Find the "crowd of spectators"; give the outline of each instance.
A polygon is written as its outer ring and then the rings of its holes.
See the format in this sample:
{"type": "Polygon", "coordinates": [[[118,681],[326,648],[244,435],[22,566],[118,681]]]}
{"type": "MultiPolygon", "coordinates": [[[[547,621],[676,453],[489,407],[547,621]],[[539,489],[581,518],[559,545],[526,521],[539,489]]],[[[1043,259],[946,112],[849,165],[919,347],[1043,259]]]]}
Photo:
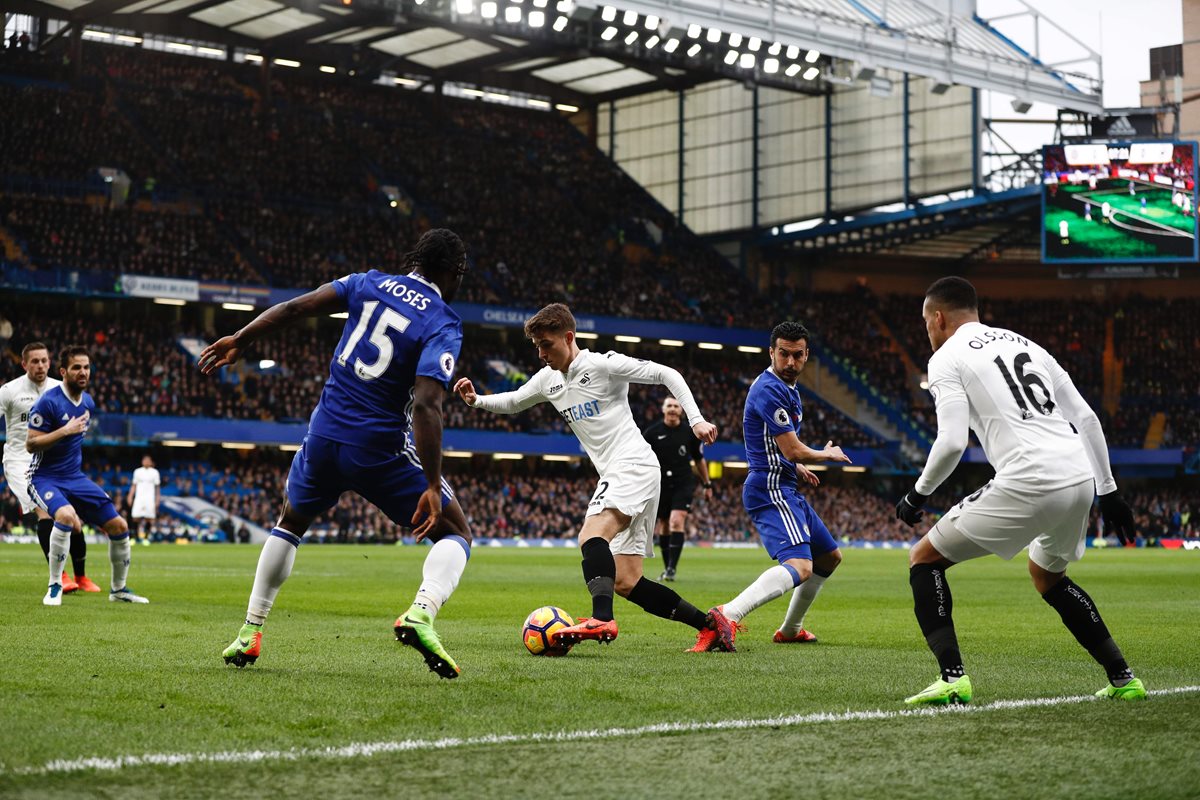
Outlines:
{"type": "Polygon", "coordinates": [[[263,283],[261,278],[217,231],[211,220],[195,209],[190,213],[147,209],[133,204],[115,208],[103,203],[43,197],[10,197],[0,198],[0,219],[33,261],[41,267],[102,270],[117,274],[126,273],[245,283],[263,283]]]}
{"type": "MultiPolygon", "coordinates": [[[[55,89],[37,85],[21,86],[0,81],[0,104],[12,112],[0,115],[0,176],[42,181],[95,182],[95,169],[102,167],[119,168],[132,175],[145,176],[156,172],[156,159],[152,149],[136,135],[127,118],[117,109],[110,94],[95,87],[55,89]]],[[[0,60],[0,69],[7,64],[0,60]]]]}
{"type": "Polygon", "coordinates": [[[429,227],[426,218],[404,214],[378,199],[351,213],[334,207],[242,201],[225,201],[211,206],[215,220],[232,232],[240,247],[275,285],[314,287],[349,273],[377,269],[387,272],[401,272],[405,250],[429,227]]]}

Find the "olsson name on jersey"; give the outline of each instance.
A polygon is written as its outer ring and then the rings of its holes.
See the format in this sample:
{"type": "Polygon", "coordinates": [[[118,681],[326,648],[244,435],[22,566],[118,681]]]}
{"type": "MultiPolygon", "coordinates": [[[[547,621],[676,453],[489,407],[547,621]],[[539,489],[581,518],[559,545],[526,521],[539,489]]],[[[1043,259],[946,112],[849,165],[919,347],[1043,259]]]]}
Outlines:
{"type": "Polygon", "coordinates": [[[558,410],[565,421],[569,423],[578,421],[582,421],[599,415],[600,411],[600,400],[592,400],[587,402],[579,404],[563,409],[558,410]]]}
{"type": "Polygon", "coordinates": [[[421,311],[426,310],[430,301],[429,297],[408,287],[393,279],[388,279],[379,283],[377,288],[392,295],[401,301],[421,311]]]}
{"type": "Polygon", "coordinates": [[[1000,341],[1014,342],[1019,343],[1025,346],[1029,346],[1029,340],[1021,336],[1005,330],[993,330],[989,329],[971,338],[967,343],[969,347],[975,350],[980,350],[990,344],[1000,341]]]}

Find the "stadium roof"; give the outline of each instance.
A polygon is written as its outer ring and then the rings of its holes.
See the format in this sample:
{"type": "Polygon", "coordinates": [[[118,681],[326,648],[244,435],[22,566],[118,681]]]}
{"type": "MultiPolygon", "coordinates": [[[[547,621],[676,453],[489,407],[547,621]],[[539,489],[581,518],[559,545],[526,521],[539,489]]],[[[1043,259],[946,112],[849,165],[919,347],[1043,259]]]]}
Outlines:
{"type": "MultiPolygon", "coordinates": [[[[833,84],[870,79],[878,69],[886,68],[1010,94],[1019,99],[1092,112],[1101,110],[1099,80],[1043,63],[991,23],[974,13],[974,0],[619,0],[613,8],[588,0],[234,0],[8,0],[11,11],[70,20],[71,25],[179,37],[313,64],[354,64],[364,73],[389,70],[433,83],[455,82],[524,91],[583,106],[658,89],[680,89],[722,77],[812,94],[828,92],[833,84]]],[[[1070,63],[1099,63],[1099,56],[1084,46],[1084,56],[1070,63]]],[[[1031,15],[1035,26],[1051,24],[1032,9],[1013,16],[1031,15]]]]}

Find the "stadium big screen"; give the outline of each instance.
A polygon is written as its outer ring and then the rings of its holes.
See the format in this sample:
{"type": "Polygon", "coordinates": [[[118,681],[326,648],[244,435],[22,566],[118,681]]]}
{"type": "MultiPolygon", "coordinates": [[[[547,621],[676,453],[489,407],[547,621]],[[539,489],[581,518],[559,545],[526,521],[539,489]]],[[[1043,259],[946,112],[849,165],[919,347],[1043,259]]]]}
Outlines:
{"type": "Polygon", "coordinates": [[[1141,142],[1137,143],[1055,145],[1043,147],[1042,240],[1043,261],[1047,263],[1097,263],[1194,262],[1197,258],[1196,166],[1194,142],[1141,142]]]}

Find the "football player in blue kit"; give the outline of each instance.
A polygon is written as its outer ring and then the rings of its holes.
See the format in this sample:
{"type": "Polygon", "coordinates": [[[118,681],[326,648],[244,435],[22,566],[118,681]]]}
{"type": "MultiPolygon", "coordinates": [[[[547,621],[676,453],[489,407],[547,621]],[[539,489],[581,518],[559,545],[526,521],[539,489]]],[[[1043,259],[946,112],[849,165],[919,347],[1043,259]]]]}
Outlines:
{"type": "Polygon", "coordinates": [[[81,346],[69,346],[61,352],[59,362],[62,384],[44,392],[30,409],[26,449],[34,455],[29,472],[29,495],[54,521],[49,550],[49,586],[42,604],[60,607],[62,600],[62,576],[72,533],[80,531],[84,522],[101,529],[108,537],[112,571],[109,600],[142,604],[150,602],[126,586],[131,551],[127,522],[117,513],[109,496],[82,473],[82,443],[97,409],[86,389],[90,378],[90,360],[87,349],[81,346]]]}
{"type": "MultiPolygon", "coordinates": [[[[815,643],[817,638],[803,628],[804,617],[824,583],[842,561],[836,540],[800,492],[800,484],[819,485],[819,480],[802,462],[851,461],[831,440],[822,450],[811,449],[798,438],[803,411],[796,383],[808,360],[810,335],[804,326],[796,322],[783,322],[772,330],[769,352],[772,365],[757,377],[748,393],[744,409],[743,428],[749,472],[743,488],[743,503],[770,557],[778,562],[721,609],[727,618],[735,624],[758,607],[795,589],[784,620],[772,639],[777,643],[815,643]]],[[[712,650],[711,639],[701,632],[693,651],[712,650]]]]}
{"type": "Polygon", "coordinates": [[[396,639],[420,652],[431,670],[445,678],[456,678],[461,670],[443,647],[432,623],[456,587],[470,555],[472,538],[464,512],[441,473],[442,400],[458,359],[462,338],[462,320],[450,307],[467,269],[465,248],[459,236],[444,228],[427,231],[403,260],[408,274],[393,275],[374,270],[348,275],[268,310],[238,332],[215,341],[202,352],[198,363],[205,375],[236,362],[249,344],[302,319],[339,312],[349,313],[319,401],[312,414],[307,434],[289,469],[282,512],[261,553],[244,626],[223,654],[225,661],[241,667],[256,661],[261,651],[262,628],[282,584],[290,574],[298,546],[315,518],[335,505],[342,493],[351,490],[378,507],[397,525],[412,526],[417,539],[433,541],[423,566],[423,578],[412,606],[395,621],[396,639]]]}

